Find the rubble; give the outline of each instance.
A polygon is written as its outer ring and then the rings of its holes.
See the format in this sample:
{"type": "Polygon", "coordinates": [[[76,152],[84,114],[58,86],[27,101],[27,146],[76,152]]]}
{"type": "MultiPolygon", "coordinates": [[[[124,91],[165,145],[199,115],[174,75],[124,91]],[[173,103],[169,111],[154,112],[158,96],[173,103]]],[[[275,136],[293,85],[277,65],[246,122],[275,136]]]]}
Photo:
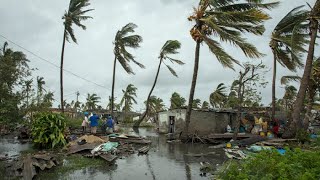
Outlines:
{"type": "Polygon", "coordinates": [[[34,154],[36,155],[27,154],[22,160],[16,163],[16,166],[14,170],[16,175],[22,177],[23,177],[23,179],[29,180],[36,176],[38,171],[41,170],[49,169],[57,165],[58,165],[58,161],[52,156],[49,154],[34,154]]]}

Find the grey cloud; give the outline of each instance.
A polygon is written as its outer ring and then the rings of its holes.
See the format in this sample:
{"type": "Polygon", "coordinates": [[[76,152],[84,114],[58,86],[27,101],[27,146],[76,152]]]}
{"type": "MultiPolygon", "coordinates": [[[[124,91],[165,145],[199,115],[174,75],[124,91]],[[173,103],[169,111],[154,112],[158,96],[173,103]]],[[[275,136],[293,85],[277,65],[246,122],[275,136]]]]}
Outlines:
{"type": "MultiPolygon", "coordinates": [[[[132,64],[132,68],[137,72],[135,76],[127,75],[118,63],[116,78],[116,96],[120,97],[124,88],[130,83],[138,87],[138,104],[135,108],[139,110],[144,108],[143,102],[146,98],[153,82],[158,62],[158,52],[167,39],[177,39],[183,44],[180,53],[174,56],[186,62],[184,66],[173,65],[180,78],[173,77],[167,69],[163,66],[154,94],[162,98],[169,106],[169,98],[175,90],[188,99],[193,69],[195,43],[188,33],[192,25],[187,19],[199,1],[191,0],[148,0],[98,1],[92,0],[90,8],[94,9],[90,14],[93,18],[83,23],[87,26],[86,32],[76,27],[75,32],[79,44],[67,43],[65,51],[65,68],[83,77],[106,87],[102,88],[91,83],[84,81],[65,72],[65,94],[68,101],[75,99],[73,92],[80,91],[80,100],[85,101],[86,93],[96,93],[102,97],[101,105],[106,106],[111,87],[113,60],[113,41],[116,31],[129,22],[135,22],[138,26],[137,31],[144,39],[140,49],[132,51],[139,61],[146,65],[146,69],[140,69],[132,64]]],[[[18,0],[1,0],[0,5],[0,17],[1,27],[0,34],[5,36],[53,63],[59,65],[63,30],[62,17],[68,5],[68,1],[18,0]]],[[[207,100],[209,95],[221,81],[228,86],[238,74],[239,67],[234,71],[222,67],[213,55],[204,44],[201,48],[200,65],[195,97],[207,100]]],[[[266,23],[266,33],[261,37],[247,36],[249,42],[255,44],[260,51],[267,55],[257,61],[262,60],[267,66],[272,67],[272,55],[268,45],[270,34],[276,23],[290,10],[295,7],[307,3],[314,4],[315,0],[281,0],[281,6],[271,11],[272,19],[266,23]]],[[[55,99],[59,102],[59,69],[51,66],[26,52],[31,62],[31,67],[38,67],[38,71],[34,72],[34,76],[40,75],[44,77],[50,90],[55,91],[55,99]]],[[[227,51],[235,57],[242,61],[248,60],[239,49],[234,48],[227,44],[223,44],[227,51]]],[[[271,100],[271,84],[262,90],[264,104],[268,104],[271,100]]],[[[289,74],[285,69],[279,66],[278,77],[278,82],[282,75],[289,74]]],[[[284,94],[280,84],[277,84],[278,98],[284,94]]],[[[271,71],[265,76],[271,80],[271,71]]],[[[12,44],[9,45],[15,49],[22,50],[12,44]]],[[[0,37],[0,42],[5,41],[0,37]]],[[[53,105],[57,106],[58,102],[53,105]]]]}

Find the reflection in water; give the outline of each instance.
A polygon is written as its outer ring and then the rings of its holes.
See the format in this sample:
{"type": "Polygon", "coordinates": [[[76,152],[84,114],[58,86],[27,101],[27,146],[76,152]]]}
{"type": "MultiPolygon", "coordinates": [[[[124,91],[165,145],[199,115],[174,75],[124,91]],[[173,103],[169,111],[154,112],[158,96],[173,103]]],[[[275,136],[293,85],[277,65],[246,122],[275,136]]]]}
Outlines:
{"type": "Polygon", "coordinates": [[[144,156],[146,156],[146,162],[148,166],[148,168],[152,176],[153,180],[156,180],[155,173],[154,175],[153,168],[152,169],[151,165],[149,158],[149,155],[148,154],[144,156]]]}
{"type": "MultiPolygon", "coordinates": [[[[186,178],[187,180],[191,180],[191,171],[189,163],[189,159],[188,156],[184,155],[183,156],[185,164],[186,178]]],[[[189,153],[188,149],[189,149],[187,145],[185,154],[188,154],[189,153]]]]}
{"type": "MultiPolygon", "coordinates": [[[[138,156],[137,154],[133,154],[130,156],[123,159],[117,159],[114,165],[108,166],[108,165],[94,169],[86,168],[86,170],[80,170],[58,176],[54,179],[75,179],[79,180],[84,179],[101,179],[130,180],[134,179],[145,180],[155,179],[159,180],[174,179],[185,179],[189,180],[204,179],[208,178],[199,176],[200,161],[204,161],[216,164],[221,164],[224,159],[218,155],[213,155],[200,158],[184,155],[187,154],[192,154],[207,153],[213,150],[208,148],[208,145],[198,144],[190,145],[192,144],[174,143],[167,143],[166,137],[163,135],[158,135],[151,129],[143,128],[139,130],[139,135],[148,137],[152,141],[151,148],[148,153],[148,155],[144,155],[138,156]]],[[[132,134],[136,134],[131,128],[129,129],[125,129],[125,133],[132,134]]],[[[217,150],[216,154],[223,153],[223,150],[217,150]]],[[[135,146],[136,149],[142,146],[135,146]]]]}

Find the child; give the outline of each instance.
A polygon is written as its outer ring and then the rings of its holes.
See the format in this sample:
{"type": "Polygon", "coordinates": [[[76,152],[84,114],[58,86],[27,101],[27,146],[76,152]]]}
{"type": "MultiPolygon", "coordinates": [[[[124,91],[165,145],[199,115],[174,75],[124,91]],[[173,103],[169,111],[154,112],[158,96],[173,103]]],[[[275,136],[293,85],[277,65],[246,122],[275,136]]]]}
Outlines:
{"type": "Polygon", "coordinates": [[[82,126],[83,134],[87,133],[86,132],[86,127],[88,123],[88,113],[86,112],[83,114],[85,115],[83,121],[82,122],[82,126]]]}

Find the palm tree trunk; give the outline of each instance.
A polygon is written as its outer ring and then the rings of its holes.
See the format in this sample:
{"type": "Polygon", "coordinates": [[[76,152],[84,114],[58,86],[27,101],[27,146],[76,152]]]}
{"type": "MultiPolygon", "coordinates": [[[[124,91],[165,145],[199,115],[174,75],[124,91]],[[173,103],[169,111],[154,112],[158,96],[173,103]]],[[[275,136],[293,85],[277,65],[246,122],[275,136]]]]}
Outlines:
{"type": "Polygon", "coordinates": [[[157,82],[158,76],[160,71],[161,63],[162,65],[162,60],[161,58],[158,66],[158,69],[156,75],[153,85],[149,93],[146,104],[146,110],[139,119],[133,126],[134,128],[138,128],[140,125],[140,124],[148,113],[149,109],[149,104],[150,98],[157,82]]]}
{"type": "Polygon", "coordinates": [[[272,88],[272,112],[271,119],[273,122],[275,118],[275,114],[276,98],[275,96],[276,92],[275,88],[276,86],[276,64],[277,66],[276,57],[274,53],[273,52],[274,57],[273,62],[273,73],[272,88]]]}
{"type": "MultiPolygon", "coordinates": [[[[309,84],[310,76],[312,68],[314,53],[314,48],[317,35],[318,22],[316,19],[312,18],[310,20],[310,29],[311,35],[308,52],[307,58],[303,75],[301,81],[297,97],[295,102],[294,105],[292,116],[292,121],[290,125],[288,130],[285,132],[284,137],[294,137],[298,129],[302,129],[303,128],[302,121],[300,118],[300,113],[303,109],[303,103],[305,99],[305,96],[308,85],[309,84]]],[[[320,3],[320,1],[317,0],[316,4],[320,3]]]]}
{"type": "Polygon", "coordinates": [[[115,79],[116,65],[116,56],[114,59],[113,75],[112,87],[111,102],[111,114],[114,119],[113,115],[114,105],[114,93],[115,79]]]}
{"type": "Polygon", "coordinates": [[[186,123],[185,130],[186,136],[188,136],[189,130],[190,119],[191,117],[192,106],[194,95],[196,84],[198,72],[199,63],[200,47],[200,42],[199,39],[196,43],[195,56],[195,61],[193,75],[191,87],[190,92],[188,105],[186,115],[186,123]]]}
{"type": "Polygon", "coordinates": [[[237,111],[237,115],[236,122],[234,128],[233,140],[236,140],[237,138],[237,137],[239,130],[241,118],[242,107],[243,97],[243,93],[244,95],[243,90],[244,86],[242,81],[244,76],[240,73],[239,83],[238,88],[238,100],[237,111]]]}
{"type": "Polygon", "coordinates": [[[309,124],[310,118],[312,114],[311,115],[312,106],[314,99],[312,93],[313,92],[309,92],[308,102],[305,116],[303,122],[303,128],[306,129],[308,128],[309,124]]]}
{"type": "Polygon", "coordinates": [[[64,53],[65,46],[66,36],[66,29],[64,29],[63,41],[62,48],[61,57],[60,72],[60,95],[61,105],[61,109],[62,113],[64,113],[64,109],[63,96],[63,69],[64,53]]]}

